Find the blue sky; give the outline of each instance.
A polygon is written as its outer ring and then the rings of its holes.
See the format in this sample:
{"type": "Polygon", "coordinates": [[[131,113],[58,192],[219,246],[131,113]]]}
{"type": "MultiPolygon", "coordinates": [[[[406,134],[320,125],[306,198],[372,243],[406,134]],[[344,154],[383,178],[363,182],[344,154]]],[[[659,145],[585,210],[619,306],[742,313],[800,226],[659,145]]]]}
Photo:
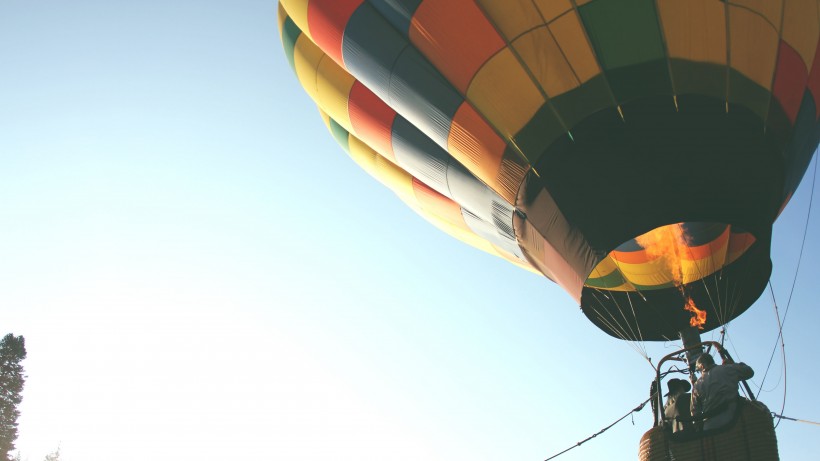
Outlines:
{"type": "MultiPolygon", "coordinates": [[[[336,460],[539,460],[576,443],[623,415],[646,397],[653,368],[626,344],[603,334],[588,322],[569,296],[547,280],[461,244],[431,227],[349,160],[326,131],[316,109],[289,69],[278,38],[275,1],[39,1],[5,0],[0,5],[0,297],[3,331],[26,336],[29,354],[18,446],[24,459],[37,460],[60,445],[64,461],[219,459],[336,460]]],[[[820,211],[815,200],[804,255],[785,328],[788,375],[785,415],[819,421],[816,327],[820,322],[813,291],[820,268],[820,211]]],[[[805,182],[775,228],[773,288],[782,312],[788,300],[809,205],[813,164],[805,182]]],[[[777,334],[771,299],[767,295],[729,328],[730,350],[757,370],[756,390],[777,334]]],[[[636,459],[639,438],[651,425],[648,408],[602,435],[559,459],[636,459]]],[[[820,448],[816,427],[785,421],[777,428],[782,460],[812,459],[820,448]]],[[[783,401],[782,359],[777,353],[761,398],[775,411],[783,401]]],[[[674,346],[654,343],[646,351],[656,361],[674,346]]]]}

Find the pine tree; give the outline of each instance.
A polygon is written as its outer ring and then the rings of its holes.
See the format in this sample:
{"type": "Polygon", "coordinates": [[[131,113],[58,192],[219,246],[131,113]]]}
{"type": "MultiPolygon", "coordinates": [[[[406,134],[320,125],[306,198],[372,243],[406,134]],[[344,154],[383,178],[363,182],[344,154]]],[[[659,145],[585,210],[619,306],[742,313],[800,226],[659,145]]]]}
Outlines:
{"type": "Polygon", "coordinates": [[[18,405],[22,402],[22,392],[25,381],[24,369],[21,363],[26,357],[25,340],[23,336],[15,336],[9,332],[0,342],[0,461],[10,460],[9,454],[15,447],[14,443],[18,435],[17,422],[19,415],[18,405]]]}

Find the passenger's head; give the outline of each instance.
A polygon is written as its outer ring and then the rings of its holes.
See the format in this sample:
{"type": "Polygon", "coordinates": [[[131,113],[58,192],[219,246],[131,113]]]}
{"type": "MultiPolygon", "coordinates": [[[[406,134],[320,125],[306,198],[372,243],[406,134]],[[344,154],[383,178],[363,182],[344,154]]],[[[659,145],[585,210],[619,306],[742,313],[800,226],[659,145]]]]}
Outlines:
{"type": "Polygon", "coordinates": [[[688,392],[691,388],[691,384],[687,381],[680,379],[674,378],[667,381],[668,391],[666,396],[670,395],[675,395],[682,394],[688,392]]]}
{"type": "Polygon", "coordinates": [[[716,365],[713,358],[709,353],[702,353],[698,358],[696,362],[696,368],[699,372],[707,371],[716,365]]]}

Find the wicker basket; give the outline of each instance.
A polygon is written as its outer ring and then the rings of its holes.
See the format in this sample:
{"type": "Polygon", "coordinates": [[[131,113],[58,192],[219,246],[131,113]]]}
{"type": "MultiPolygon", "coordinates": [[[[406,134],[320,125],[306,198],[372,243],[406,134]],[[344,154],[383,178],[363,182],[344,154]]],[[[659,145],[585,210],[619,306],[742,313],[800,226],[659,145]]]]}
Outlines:
{"type": "Polygon", "coordinates": [[[639,450],[639,461],[646,461],[770,461],[779,459],[772,415],[763,403],[740,400],[735,417],[727,427],[708,432],[678,433],[674,434],[660,427],[654,427],[644,434],[641,440],[639,450]]]}

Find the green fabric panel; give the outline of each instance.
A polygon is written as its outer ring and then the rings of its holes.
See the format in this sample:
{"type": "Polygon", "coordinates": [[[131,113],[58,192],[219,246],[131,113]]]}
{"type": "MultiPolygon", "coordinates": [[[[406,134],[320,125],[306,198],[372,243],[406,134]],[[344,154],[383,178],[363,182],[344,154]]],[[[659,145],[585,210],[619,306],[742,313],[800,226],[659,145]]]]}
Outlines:
{"type": "Polygon", "coordinates": [[[679,95],[686,94],[698,94],[710,96],[722,101],[726,101],[726,67],[721,65],[710,63],[696,62],[671,58],[670,63],[673,79],[675,83],[675,93],[679,95]]]}
{"type": "Polygon", "coordinates": [[[606,275],[606,276],[594,278],[591,277],[586,280],[585,286],[590,287],[606,289],[619,286],[625,283],[625,279],[623,278],[622,273],[618,270],[616,270],[611,273],[606,275]]]}
{"type": "Polygon", "coordinates": [[[293,21],[288,16],[284,23],[282,33],[282,41],[285,54],[291,67],[295,72],[294,54],[294,50],[297,39],[303,33],[293,21]]]}
{"type": "Polygon", "coordinates": [[[741,74],[733,69],[731,69],[729,79],[729,102],[735,104],[741,105],[749,109],[757,115],[763,120],[766,119],[769,108],[771,93],[766,89],[741,74]]]}
{"type": "Polygon", "coordinates": [[[576,89],[553,98],[552,102],[559,115],[570,130],[587,116],[604,108],[613,106],[613,100],[605,79],[602,75],[598,75],[576,89]]]}
{"type": "Polygon", "coordinates": [[[346,152],[350,153],[349,146],[349,132],[334,120],[330,118],[330,129],[331,133],[336,140],[342,147],[346,152]]]}
{"type": "Polygon", "coordinates": [[[541,107],[524,127],[518,132],[514,138],[515,143],[525,155],[530,164],[534,164],[554,141],[561,136],[567,135],[561,123],[550,104],[546,103],[541,107]]]}
{"type": "Polygon", "coordinates": [[[670,102],[673,94],[668,72],[667,59],[662,59],[606,71],[606,77],[611,89],[619,103],[623,103],[640,98],[665,94],[670,96],[670,102]]]}
{"type": "Polygon", "coordinates": [[[606,70],[632,65],[665,57],[655,6],[652,0],[597,0],[582,6],[579,9],[584,25],[592,41],[602,65],[606,70]]]}

